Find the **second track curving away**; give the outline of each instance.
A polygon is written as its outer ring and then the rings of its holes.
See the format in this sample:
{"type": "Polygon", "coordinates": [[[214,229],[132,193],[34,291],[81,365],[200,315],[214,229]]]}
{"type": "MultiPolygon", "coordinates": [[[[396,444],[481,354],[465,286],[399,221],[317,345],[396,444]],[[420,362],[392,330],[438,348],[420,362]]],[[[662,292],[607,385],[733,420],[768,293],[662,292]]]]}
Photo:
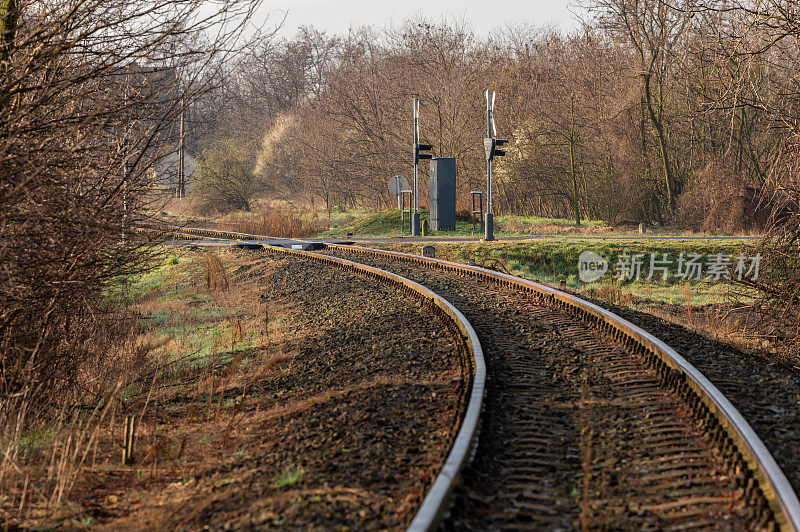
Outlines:
{"type": "Polygon", "coordinates": [[[270,253],[287,254],[330,264],[381,280],[413,295],[430,309],[449,321],[460,334],[472,366],[471,380],[462,419],[457,432],[451,443],[446,460],[435,475],[435,479],[427,492],[408,529],[415,532],[435,529],[440,523],[448,508],[455,482],[460,476],[472,457],[477,437],[486,384],[486,367],[482,347],[474,329],[461,312],[448,301],[424,286],[393,273],[363,264],[334,257],[280,248],[268,248],[263,251],[270,253]]]}

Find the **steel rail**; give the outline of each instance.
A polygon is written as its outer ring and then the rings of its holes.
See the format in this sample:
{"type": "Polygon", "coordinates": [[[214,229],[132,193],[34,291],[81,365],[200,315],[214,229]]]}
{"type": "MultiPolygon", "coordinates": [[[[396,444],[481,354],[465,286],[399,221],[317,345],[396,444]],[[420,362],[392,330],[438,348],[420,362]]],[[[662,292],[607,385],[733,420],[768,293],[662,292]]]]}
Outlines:
{"type": "Polygon", "coordinates": [[[135,230],[142,232],[153,232],[174,235],[180,238],[188,236],[195,236],[236,240],[267,240],[269,243],[273,240],[291,240],[299,242],[305,242],[304,240],[292,238],[284,238],[227,231],[203,228],[198,228],[174,226],[163,226],[152,224],[140,224],[135,230]]]}
{"type": "Polygon", "coordinates": [[[759,513],[770,512],[781,530],[800,530],[800,502],[790,483],[763,442],[740,413],[720,391],[697,369],[673,349],[656,337],[617,315],[597,305],[556,289],[528,280],[484,268],[398,252],[326,243],[324,248],[396,259],[426,267],[442,269],[488,280],[503,286],[516,287],[538,295],[608,332],[644,357],[659,374],[661,382],[672,389],[692,406],[696,413],[705,423],[711,435],[729,461],[745,474],[745,497],[758,505],[759,488],[770,508],[758,508],[759,513]]]}
{"type": "Polygon", "coordinates": [[[421,299],[430,303],[440,310],[440,315],[445,316],[453,322],[459,330],[471,355],[472,379],[468,403],[461,424],[445,461],[428,491],[407,530],[415,532],[435,530],[448,511],[454,488],[462,470],[470,463],[477,440],[486,382],[486,368],[482,347],[475,331],[464,315],[448,301],[429,289],[411,280],[390,272],[341,258],[279,247],[264,247],[264,253],[295,255],[330,264],[391,283],[400,288],[404,288],[414,293],[421,299]]]}

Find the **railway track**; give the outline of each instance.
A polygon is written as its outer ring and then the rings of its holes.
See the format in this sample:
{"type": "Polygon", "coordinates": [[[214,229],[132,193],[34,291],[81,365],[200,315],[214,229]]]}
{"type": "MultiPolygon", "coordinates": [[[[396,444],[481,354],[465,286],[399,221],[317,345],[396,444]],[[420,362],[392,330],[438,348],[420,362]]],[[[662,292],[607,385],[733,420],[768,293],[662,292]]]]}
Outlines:
{"type": "Polygon", "coordinates": [[[706,379],[668,348],[622,320],[567,295],[499,273],[395,253],[329,245],[328,253],[356,260],[417,280],[454,303],[474,326],[483,345],[489,372],[484,420],[476,460],[466,473],[447,524],[453,528],[492,529],[517,528],[637,528],[686,530],[696,528],[750,529],[754,528],[797,529],[797,500],[782,473],[742,418],[706,379]]]}
{"type": "Polygon", "coordinates": [[[484,530],[489,529],[773,529],[796,530],[800,525],[797,499],[782,472],[749,426],[711,383],[663,343],[602,309],[546,287],[489,270],[396,253],[343,246],[327,246],[324,255],[310,253],[318,260],[345,259],[393,273],[427,287],[457,308],[472,326],[486,356],[488,374],[485,399],[476,454],[470,466],[448,469],[436,479],[441,488],[436,505],[425,499],[431,509],[424,518],[416,520],[411,528],[426,529],[443,520],[443,528],[484,530]],[[456,495],[452,506],[444,503],[450,491],[456,495]]]}

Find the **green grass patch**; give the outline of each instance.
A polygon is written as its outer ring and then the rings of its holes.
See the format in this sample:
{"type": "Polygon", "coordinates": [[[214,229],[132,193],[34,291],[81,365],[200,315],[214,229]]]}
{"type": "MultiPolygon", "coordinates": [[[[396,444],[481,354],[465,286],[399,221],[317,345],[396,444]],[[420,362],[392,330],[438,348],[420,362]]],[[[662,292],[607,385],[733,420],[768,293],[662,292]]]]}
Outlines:
{"type": "Polygon", "coordinates": [[[287,467],[278,474],[273,484],[273,487],[278,488],[295,485],[304,478],[306,471],[301,467],[287,467]]]}
{"type": "MultiPolygon", "coordinates": [[[[400,236],[400,211],[397,209],[375,213],[371,213],[364,211],[360,213],[352,213],[347,217],[340,217],[337,223],[331,225],[331,229],[321,234],[321,236],[341,236],[351,233],[359,235],[394,236],[400,236]]],[[[404,225],[408,228],[408,219],[404,225]]],[[[427,217],[427,213],[423,216],[427,217]]]]}
{"type": "MultiPolygon", "coordinates": [[[[404,228],[401,232],[401,215],[399,209],[392,209],[379,212],[371,212],[363,211],[351,213],[349,222],[332,225],[331,229],[317,236],[343,236],[349,233],[363,237],[367,236],[380,237],[394,236],[398,237],[409,236],[409,222],[407,218],[404,223],[404,228]]],[[[574,227],[574,221],[561,219],[515,216],[496,216],[495,221],[495,234],[499,236],[509,235],[541,234],[543,229],[553,229],[574,227]]],[[[480,223],[477,223],[474,232],[472,222],[457,219],[455,230],[429,231],[430,236],[465,236],[480,235],[482,231],[480,223]]],[[[592,227],[605,226],[604,222],[595,220],[582,223],[582,227],[592,227]]],[[[429,221],[429,211],[420,209],[420,219],[429,221]]]]}
{"type": "MultiPolygon", "coordinates": [[[[577,241],[570,239],[550,239],[541,241],[476,243],[444,243],[436,245],[436,257],[442,259],[503,269],[517,276],[556,286],[565,285],[569,288],[581,292],[597,291],[612,287],[637,298],[691,306],[699,306],[727,301],[731,286],[723,281],[708,281],[704,274],[700,281],[678,278],[678,259],[683,252],[685,260],[691,254],[701,255],[703,263],[712,255],[721,254],[729,258],[735,265],[737,257],[741,254],[749,257],[753,252],[746,242],[734,241],[671,240],[577,241]],[[591,251],[605,258],[609,263],[609,273],[599,281],[584,283],[578,276],[578,259],[582,251],[591,251]],[[638,280],[616,279],[612,276],[621,257],[642,255],[642,274],[638,280]],[[661,272],[657,272],[650,281],[646,279],[649,273],[651,255],[661,260],[666,253],[669,262],[667,280],[663,281],[661,272]]],[[[396,243],[381,247],[420,255],[423,245],[418,243],[396,243]]]]}
{"type": "Polygon", "coordinates": [[[114,296],[117,304],[127,304],[138,311],[142,334],[148,336],[153,343],[160,346],[153,354],[168,368],[162,376],[179,377],[183,371],[208,363],[212,359],[219,364],[225,364],[238,352],[251,349],[262,344],[261,330],[246,326],[238,327],[237,320],[246,319],[234,304],[217,302],[217,294],[205,293],[205,268],[190,251],[169,250],[158,257],[158,263],[145,273],[119,283],[119,293],[114,296]]]}
{"type": "Polygon", "coordinates": [[[171,292],[167,297],[180,297],[188,294],[189,279],[196,272],[184,251],[178,251],[171,253],[166,253],[156,257],[145,273],[128,277],[119,277],[113,280],[106,288],[105,295],[107,302],[114,304],[130,304],[141,301],[157,292],[166,288],[171,292]]]}
{"type": "Polygon", "coordinates": [[[216,354],[216,363],[226,365],[238,352],[255,348],[260,345],[261,338],[258,331],[246,329],[242,331],[242,338],[232,343],[231,338],[234,332],[231,321],[216,323],[202,320],[193,322],[183,320],[169,324],[162,324],[153,328],[158,334],[171,338],[171,342],[163,349],[162,361],[166,363],[181,359],[185,362],[182,367],[189,368],[206,363],[216,354]]]}

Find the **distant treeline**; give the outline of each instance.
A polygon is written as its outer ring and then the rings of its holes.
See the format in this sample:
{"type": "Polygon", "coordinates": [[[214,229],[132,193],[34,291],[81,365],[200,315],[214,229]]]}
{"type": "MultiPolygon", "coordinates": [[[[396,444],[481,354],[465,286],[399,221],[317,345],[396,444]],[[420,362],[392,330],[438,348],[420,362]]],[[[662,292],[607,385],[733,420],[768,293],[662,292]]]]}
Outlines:
{"type": "MultiPolygon", "coordinates": [[[[385,181],[392,175],[411,175],[411,99],[422,99],[421,135],[437,155],[458,158],[460,204],[466,208],[470,191],[485,188],[485,167],[481,139],[485,134],[485,88],[497,90],[496,119],[499,136],[513,139],[508,156],[496,165],[496,208],[499,212],[581,219],[632,220],[656,224],[672,222],[707,230],[746,230],[766,221],[765,213],[775,200],[762,201],[776,162],[796,133],[797,18],[778,3],[761,3],[761,12],[748,5],[667,3],[657,0],[601,0],[583,6],[587,24],[572,33],[523,25],[511,26],[483,40],[466,24],[412,20],[390,30],[363,28],[333,37],[312,28],[302,28],[294,38],[264,42],[252,50],[248,60],[231,68],[216,93],[195,108],[210,133],[197,145],[205,151],[206,181],[222,178],[234,161],[248,160],[254,182],[245,195],[260,192],[331,204],[331,197],[366,206],[391,205],[385,181]]],[[[233,196],[230,208],[247,206],[233,196]]]]}

